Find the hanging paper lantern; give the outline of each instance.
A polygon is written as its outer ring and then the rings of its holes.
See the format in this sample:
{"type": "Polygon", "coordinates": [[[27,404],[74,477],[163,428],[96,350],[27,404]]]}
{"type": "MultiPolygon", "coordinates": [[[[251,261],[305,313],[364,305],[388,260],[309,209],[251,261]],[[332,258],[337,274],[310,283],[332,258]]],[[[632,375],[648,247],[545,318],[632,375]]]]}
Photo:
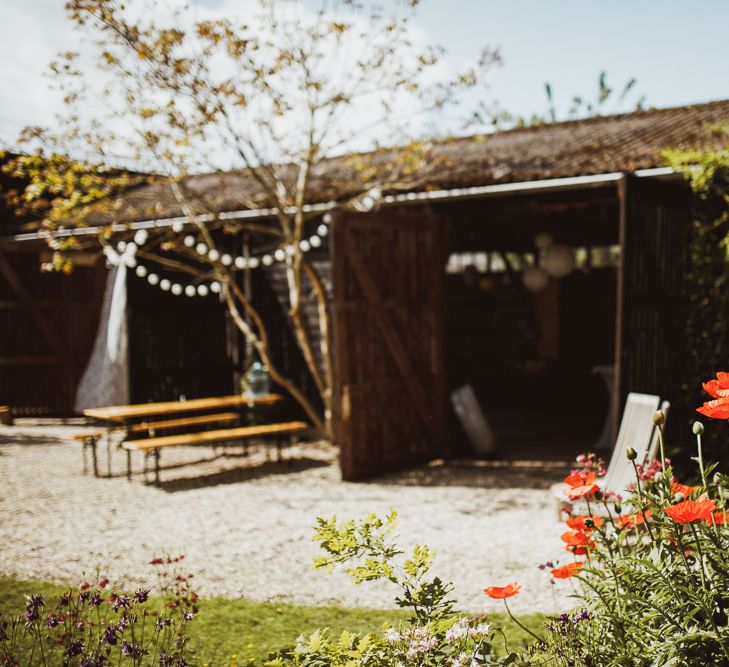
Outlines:
{"type": "Polygon", "coordinates": [[[534,243],[537,248],[543,251],[553,245],[553,238],[549,233],[543,232],[538,234],[537,234],[534,240],[534,243]]]}
{"type": "Polygon", "coordinates": [[[558,278],[564,277],[574,269],[575,265],[574,253],[572,249],[563,245],[552,245],[545,252],[543,263],[544,268],[549,275],[558,278]]]}
{"type": "Polygon", "coordinates": [[[532,292],[536,292],[542,290],[548,285],[549,277],[545,270],[540,267],[529,267],[522,275],[522,280],[526,288],[532,292]]]}

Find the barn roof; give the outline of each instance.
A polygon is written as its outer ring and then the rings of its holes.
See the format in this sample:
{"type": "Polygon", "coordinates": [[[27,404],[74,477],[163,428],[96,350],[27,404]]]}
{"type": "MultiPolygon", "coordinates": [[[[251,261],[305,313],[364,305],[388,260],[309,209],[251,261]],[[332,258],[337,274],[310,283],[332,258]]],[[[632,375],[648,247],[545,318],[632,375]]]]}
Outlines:
{"type": "MultiPolygon", "coordinates": [[[[640,170],[666,166],[661,152],[667,149],[714,150],[729,148],[729,137],[717,129],[717,125],[729,123],[729,99],[710,103],[589,118],[497,132],[492,134],[447,139],[433,143],[430,152],[437,165],[423,182],[416,185],[412,190],[458,188],[640,170]]],[[[244,198],[262,207],[269,205],[257,184],[244,172],[230,172],[191,176],[187,182],[188,187],[212,203],[215,210],[235,210],[247,207],[240,204],[244,198]]],[[[347,197],[380,184],[375,181],[365,181],[351,156],[327,159],[316,166],[311,181],[311,201],[326,201],[347,197]]],[[[181,215],[168,186],[157,184],[131,193],[137,220],[141,217],[168,217],[181,215]]]]}
{"type": "MultiPolygon", "coordinates": [[[[674,108],[655,109],[533,126],[481,135],[453,138],[432,142],[427,154],[431,160],[428,177],[405,191],[446,190],[653,169],[666,165],[662,153],[666,149],[699,150],[719,150],[729,148],[729,135],[717,129],[720,124],[729,124],[729,99],[674,108]]],[[[199,195],[199,213],[210,211],[233,211],[271,205],[254,179],[243,170],[190,176],[186,182],[188,190],[199,195]]],[[[368,179],[351,155],[324,160],[316,166],[311,179],[310,202],[326,202],[350,197],[382,184],[368,179]]],[[[171,218],[183,215],[167,183],[157,182],[125,193],[123,207],[126,221],[171,218]]],[[[373,156],[372,161],[390,161],[402,149],[392,149],[373,156]]]]}

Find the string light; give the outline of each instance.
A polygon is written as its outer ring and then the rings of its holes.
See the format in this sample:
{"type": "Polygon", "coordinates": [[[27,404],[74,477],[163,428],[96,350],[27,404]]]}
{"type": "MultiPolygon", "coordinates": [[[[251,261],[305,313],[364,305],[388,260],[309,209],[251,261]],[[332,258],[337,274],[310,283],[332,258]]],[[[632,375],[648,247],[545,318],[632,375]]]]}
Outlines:
{"type": "Polygon", "coordinates": [[[226,253],[222,255],[220,259],[221,263],[225,266],[230,266],[232,262],[232,256],[226,253]]]}
{"type": "Polygon", "coordinates": [[[160,282],[160,287],[163,291],[167,291],[170,290],[171,284],[171,282],[167,279],[162,279],[160,282]]]}
{"type": "Polygon", "coordinates": [[[142,265],[138,265],[135,270],[136,275],[141,278],[144,278],[147,274],[147,268],[142,265]]]}
{"type": "Polygon", "coordinates": [[[184,223],[177,221],[172,224],[172,231],[176,233],[181,233],[184,228],[184,223]]]}
{"type": "Polygon", "coordinates": [[[235,259],[234,264],[235,262],[235,267],[239,269],[243,269],[246,268],[246,258],[241,256],[237,256],[235,259]]]}
{"type": "Polygon", "coordinates": [[[195,244],[196,240],[195,240],[194,236],[190,235],[186,235],[183,240],[183,244],[187,247],[192,248],[195,244]]]}
{"type": "Polygon", "coordinates": [[[192,297],[196,295],[196,288],[192,285],[187,285],[184,289],[185,295],[189,297],[192,297]]]}
{"type": "Polygon", "coordinates": [[[183,291],[182,286],[178,283],[174,283],[171,287],[171,291],[173,295],[179,296],[182,292],[183,291]]]}
{"type": "Polygon", "coordinates": [[[152,273],[148,275],[147,280],[150,285],[157,285],[159,282],[159,277],[156,273],[152,273]]]}
{"type": "Polygon", "coordinates": [[[210,249],[208,252],[208,257],[210,261],[215,262],[220,258],[220,252],[215,249],[210,249]]]}
{"type": "Polygon", "coordinates": [[[206,254],[208,250],[207,245],[201,242],[197,244],[195,248],[197,253],[200,255],[204,255],[206,254]]]}

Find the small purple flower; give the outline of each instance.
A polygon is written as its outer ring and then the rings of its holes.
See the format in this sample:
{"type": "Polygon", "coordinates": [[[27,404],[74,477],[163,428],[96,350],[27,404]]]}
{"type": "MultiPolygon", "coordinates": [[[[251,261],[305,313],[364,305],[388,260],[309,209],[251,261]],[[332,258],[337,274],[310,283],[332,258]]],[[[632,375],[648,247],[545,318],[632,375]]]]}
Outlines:
{"type": "Polygon", "coordinates": [[[99,607],[103,603],[103,599],[99,591],[93,591],[89,599],[89,603],[95,607],[99,607]]]}
{"type": "Polygon", "coordinates": [[[183,620],[185,621],[189,621],[193,620],[194,616],[193,612],[185,611],[183,614],[183,620]]]}
{"type": "Polygon", "coordinates": [[[102,637],[104,642],[110,645],[116,645],[118,640],[117,633],[117,629],[112,623],[106,627],[102,637]]]}
{"type": "Polygon", "coordinates": [[[50,614],[47,619],[46,623],[46,627],[50,629],[54,628],[61,624],[61,618],[54,614],[50,614]]]}
{"type": "Polygon", "coordinates": [[[145,603],[148,599],[149,593],[149,589],[140,589],[136,591],[134,597],[137,603],[145,603]]]}
{"type": "Polygon", "coordinates": [[[126,596],[113,594],[108,601],[110,601],[115,612],[121,609],[125,609],[130,607],[132,598],[126,596]]]}
{"type": "Polygon", "coordinates": [[[134,659],[140,658],[144,655],[145,651],[140,645],[136,643],[132,644],[124,640],[121,647],[121,654],[126,657],[136,658],[134,659]]]}
{"type": "Polygon", "coordinates": [[[158,619],[155,625],[155,631],[160,632],[164,627],[168,627],[172,625],[172,620],[168,618],[160,618],[162,619],[158,619]]]}
{"type": "Polygon", "coordinates": [[[44,605],[44,599],[42,595],[32,594],[26,597],[26,610],[24,614],[25,622],[25,628],[28,629],[40,618],[40,610],[44,605]]]}
{"type": "Polygon", "coordinates": [[[175,657],[165,653],[161,653],[159,657],[158,662],[161,667],[174,667],[175,657]]]}
{"type": "Polygon", "coordinates": [[[60,596],[59,601],[59,606],[64,607],[68,607],[73,598],[72,592],[68,591],[60,596]]]}
{"type": "Polygon", "coordinates": [[[81,640],[77,640],[70,643],[65,652],[68,657],[73,657],[81,654],[84,648],[84,644],[81,640]]]}

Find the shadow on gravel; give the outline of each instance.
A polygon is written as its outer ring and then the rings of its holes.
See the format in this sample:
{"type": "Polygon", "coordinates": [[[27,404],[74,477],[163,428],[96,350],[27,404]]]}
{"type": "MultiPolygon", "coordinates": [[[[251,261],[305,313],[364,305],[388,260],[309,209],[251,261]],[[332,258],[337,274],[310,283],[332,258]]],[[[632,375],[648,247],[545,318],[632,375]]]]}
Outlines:
{"type": "Polygon", "coordinates": [[[371,480],[372,483],[397,486],[414,486],[435,487],[448,486],[490,489],[511,489],[515,488],[536,489],[547,489],[556,482],[561,482],[569,471],[569,465],[550,462],[493,462],[467,461],[465,462],[436,463],[397,473],[393,473],[371,480]]]}
{"type": "Polygon", "coordinates": [[[172,493],[226,484],[232,484],[255,480],[271,476],[303,472],[310,469],[330,466],[329,462],[308,458],[291,458],[280,462],[268,461],[252,466],[243,466],[235,468],[197,476],[172,479],[164,479],[167,468],[161,468],[162,479],[157,487],[164,491],[172,493]]]}
{"type": "Polygon", "coordinates": [[[55,445],[66,444],[69,440],[49,435],[38,435],[26,434],[15,432],[6,434],[0,431],[0,446],[23,446],[46,445],[55,445]]]}

